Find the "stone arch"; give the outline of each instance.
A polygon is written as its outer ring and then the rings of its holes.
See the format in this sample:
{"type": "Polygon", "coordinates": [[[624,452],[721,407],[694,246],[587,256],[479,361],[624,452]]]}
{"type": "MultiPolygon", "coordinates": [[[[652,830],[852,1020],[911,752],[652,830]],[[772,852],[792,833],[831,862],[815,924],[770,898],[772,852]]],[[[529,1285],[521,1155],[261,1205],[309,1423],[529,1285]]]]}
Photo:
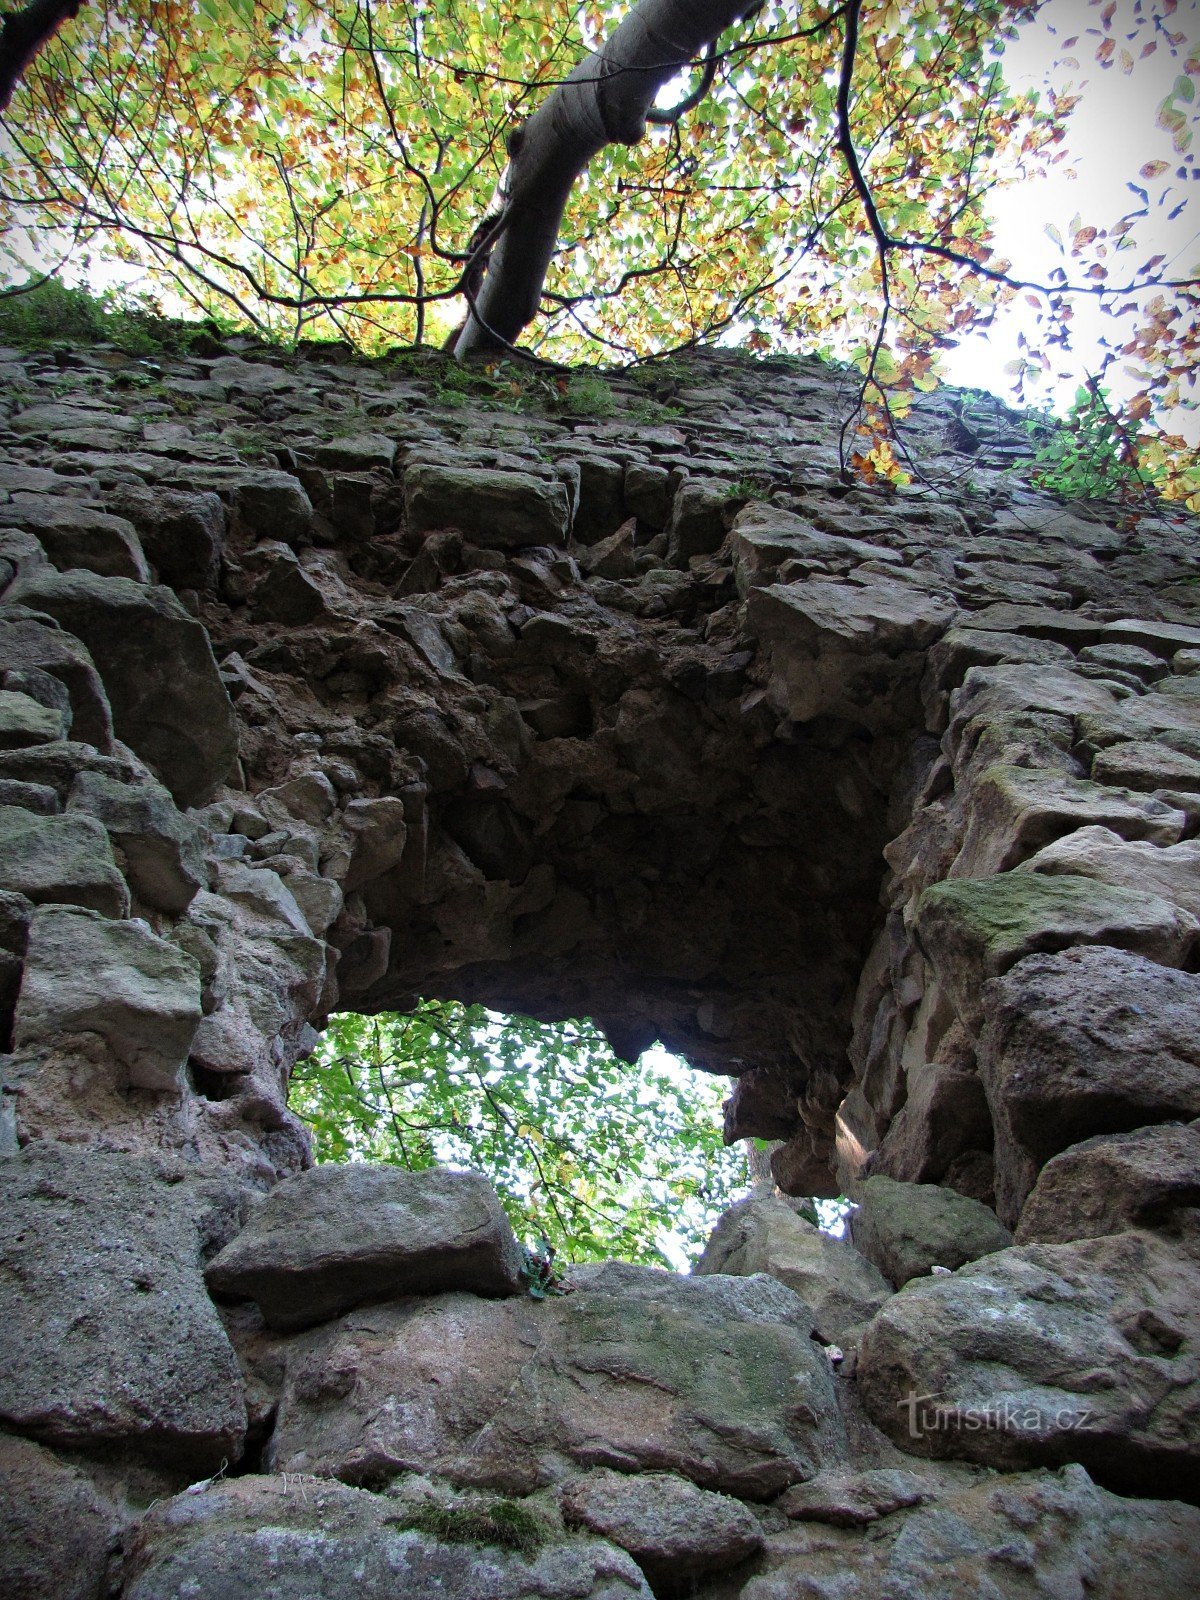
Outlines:
{"type": "MultiPolygon", "coordinates": [[[[658,399],[614,376],[614,417],[589,419],[548,401],[505,410],[486,377],[466,403],[439,388],[437,363],[368,363],[236,346],[142,370],[111,351],[0,360],[24,387],[6,406],[0,476],[0,991],[5,1032],[3,1136],[14,1197],[5,1249],[28,1370],[0,1367],[0,1407],[14,1471],[83,1506],[93,1490],[43,1444],[89,1463],[132,1460],[169,1488],[237,1456],[270,1383],[236,1307],[220,1323],[197,1266],[243,1232],[257,1197],[308,1164],[304,1133],[285,1105],[288,1073],[331,1008],[391,1009],[424,992],[544,1015],[591,1014],[628,1056],[658,1035],[698,1065],[737,1076],[727,1133],[782,1140],[773,1171],[785,1194],[851,1193],[864,1201],[856,1243],[890,1281],[855,1334],[861,1399],[902,1450],[913,1447],[897,1405],[907,1388],[953,1397],[920,1449],[1018,1470],[1077,1461],[1115,1489],[1194,1494],[1191,1310],[1200,923],[1200,634],[1194,618],[1195,522],[1148,511],[1123,528],[1108,507],[1061,508],[1010,472],[1021,436],[999,418],[963,477],[947,400],[923,404],[913,434],[942,487],[897,497],[841,484],[833,451],[841,380],[818,364],[707,354],[665,371],[658,399]],[[1001,1396],[1045,1385],[1098,1340],[1114,1383],[1095,1388],[1086,1429],[969,1426],[970,1363],[987,1297],[1034,1306],[1055,1330],[1044,1352],[996,1347],[986,1373],[1001,1396]],[[56,1286],[68,1270],[112,1315],[74,1351],[56,1286]],[[888,1288],[957,1248],[963,1271],[889,1299],[888,1288]],[[1147,1372],[1173,1396],[1156,1422],[1133,1414],[1147,1372]],[[1086,1306],[1076,1327],[1049,1310],[1067,1291],[1086,1306]],[[96,1254],[97,1212],[114,1254],[96,1254]],[[139,1326],[148,1355],[130,1378],[139,1326]]],[[[714,1243],[712,1286],[663,1290],[616,1268],[587,1293],[653,1320],[662,1293],[698,1341],[717,1302],[739,1327],[793,1322],[778,1287],[721,1288],[756,1269],[797,1283],[798,1220],[785,1200],[759,1198],[714,1243]]],[[[662,1459],[693,1486],[760,1499],[852,1461],[828,1371],[805,1345],[815,1433],[710,1472],[683,1447],[662,1459]]],[[[1076,1483],[1094,1521],[1119,1514],[1076,1483]]],[[[1129,1537],[1157,1550],[1155,1511],[1129,1537]]]]}

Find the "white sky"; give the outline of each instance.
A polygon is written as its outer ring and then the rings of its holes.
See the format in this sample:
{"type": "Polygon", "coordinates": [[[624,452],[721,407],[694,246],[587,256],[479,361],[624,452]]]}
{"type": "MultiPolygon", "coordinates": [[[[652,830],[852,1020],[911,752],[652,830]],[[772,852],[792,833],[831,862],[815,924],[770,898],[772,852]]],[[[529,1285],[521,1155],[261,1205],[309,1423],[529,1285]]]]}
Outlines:
{"type": "MultiPolygon", "coordinates": [[[[1042,89],[1047,81],[1062,89],[1071,83],[1083,93],[1069,124],[1066,160],[1044,177],[1022,181],[993,196],[997,246],[1024,278],[1043,278],[1055,266],[1071,267],[1044,228],[1054,222],[1065,237],[1076,214],[1086,226],[1107,227],[1140,204],[1126,184],[1134,181],[1150,191],[1151,209],[1130,234],[1137,247],[1116,255],[1116,262],[1135,264],[1161,252],[1168,257],[1163,269],[1182,276],[1200,272],[1200,196],[1193,196],[1178,219],[1167,221],[1169,210],[1198,184],[1194,164],[1190,180],[1175,180],[1168,205],[1156,205],[1156,193],[1182,163],[1169,131],[1156,125],[1157,108],[1184,67],[1162,44],[1147,58],[1137,59],[1142,43],[1153,35],[1143,30],[1131,51],[1135,59],[1128,76],[1118,63],[1105,70],[1095,59],[1099,36],[1085,33],[1098,25],[1097,7],[1086,0],[1051,0],[1003,56],[1005,76],[1014,89],[1042,89]],[[1169,162],[1169,171],[1156,184],[1139,177],[1140,167],[1157,158],[1169,162]],[[1064,51],[1064,41],[1078,34],[1078,46],[1064,51]]],[[[1033,311],[1020,300],[985,334],[978,334],[944,357],[943,369],[950,382],[990,389],[1010,399],[1013,379],[1003,367],[1018,356],[1017,333],[1034,338],[1033,311]]],[[[1099,364],[1095,335],[1100,320],[1093,304],[1081,295],[1075,303],[1073,376],[1055,386],[1052,396],[1060,405],[1069,405],[1082,371],[1099,364]]],[[[1200,0],[1181,0],[1167,24],[1173,32],[1185,34],[1192,49],[1200,47],[1200,0]]],[[[1119,0],[1113,28],[1118,37],[1134,25],[1134,0],[1119,0]]],[[[1176,414],[1170,426],[1200,441],[1200,417],[1176,414]]],[[[1190,108],[1193,124],[1200,123],[1200,84],[1193,79],[1198,94],[1190,108]]]]}

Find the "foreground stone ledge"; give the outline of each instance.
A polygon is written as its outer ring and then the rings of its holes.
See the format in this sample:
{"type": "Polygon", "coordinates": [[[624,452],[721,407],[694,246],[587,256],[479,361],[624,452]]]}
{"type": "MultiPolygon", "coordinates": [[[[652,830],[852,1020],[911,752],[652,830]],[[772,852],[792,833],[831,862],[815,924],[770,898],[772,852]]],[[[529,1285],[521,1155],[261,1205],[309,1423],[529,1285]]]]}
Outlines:
{"type": "Polygon", "coordinates": [[[445,1543],[411,1526],[412,1513],[399,1503],[339,1484],[298,1475],[217,1484],[161,1504],[142,1521],[130,1558],[123,1600],[300,1600],[480,1600],[651,1600],[651,1593],[632,1558],[602,1540],[553,1538],[541,1549],[526,1555],[469,1542],[445,1543]]]}
{"type": "Polygon", "coordinates": [[[810,1510],[798,1496],[791,1514],[803,1519],[768,1543],[769,1571],[740,1590],[740,1600],[872,1600],[902,1596],[909,1600],[1024,1600],[1037,1593],[1105,1600],[1126,1600],[1142,1594],[1158,1600],[1194,1600],[1196,1550],[1200,1541],[1200,1510],[1165,1500],[1123,1500],[1094,1485],[1084,1470],[1074,1465],[1056,1473],[1037,1472],[944,1482],[913,1483],[915,1473],[864,1473],[810,1510]]]}
{"type": "Polygon", "coordinates": [[[569,1292],[537,1303],[527,1297],[494,1303],[459,1293],[365,1310],[289,1342],[284,1350],[287,1369],[269,1463],[275,1472],[316,1471],[356,1483],[377,1484],[402,1471],[414,1470],[505,1493],[527,1493],[587,1466],[675,1472],[704,1488],[762,1501],[811,1476],[845,1451],[827,1359],[812,1339],[809,1309],[784,1286],[765,1276],[688,1278],[621,1263],[572,1269],[569,1292]]]}

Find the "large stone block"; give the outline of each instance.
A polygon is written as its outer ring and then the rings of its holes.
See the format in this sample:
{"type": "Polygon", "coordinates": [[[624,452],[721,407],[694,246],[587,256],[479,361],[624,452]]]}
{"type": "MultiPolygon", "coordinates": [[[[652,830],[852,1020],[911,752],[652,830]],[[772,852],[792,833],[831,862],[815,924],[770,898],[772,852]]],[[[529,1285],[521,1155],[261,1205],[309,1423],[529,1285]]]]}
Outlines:
{"type": "Polygon", "coordinates": [[[1082,827],[1046,846],[1020,865],[1019,871],[1034,871],[1049,875],[1064,873],[1089,878],[1120,887],[1149,892],[1172,902],[1200,920],[1200,840],[1190,838],[1168,846],[1141,840],[1131,842],[1104,826],[1082,827]]]}
{"type": "Polygon", "coordinates": [[[871,1176],[864,1185],[850,1223],[854,1245],[897,1289],[914,1278],[928,1275],[934,1265],[950,1270],[1010,1245],[1013,1237],[988,1207],[964,1195],[934,1185],[897,1182],[883,1175],[871,1176]]]}
{"type": "Polygon", "coordinates": [[[1187,1211],[1200,1206],[1200,1120],[1185,1125],[1171,1124],[1141,1128],[1129,1133],[1095,1136],[1070,1147],[1047,1162],[1023,1208],[1016,1234],[1017,1243],[1054,1243],[1121,1232],[1134,1227],[1163,1228],[1174,1234],[1187,1211]]]}
{"type": "Polygon", "coordinates": [[[1062,773],[998,764],[989,767],[973,782],[967,802],[968,827],[962,848],[951,869],[952,877],[980,877],[1012,868],[1055,838],[1092,824],[1112,829],[1126,838],[1150,840],[1158,845],[1174,845],[1181,838],[1188,821],[1185,813],[1155,798],[1072,777],[1062,773]]]}
{"type": "Polygon", "coordinates": [[[507,1492],[528,1492],[583,1466],[672,1471],[703,1487],[761,1501],[812,1475],[844,1451],[828,1362],[810,1337],[811,1317],[803,1302],[771,1278],[683,1277],[621,1263],[572,1269],[569,1292],[538,1302],[525,1297],[496,1302],[456,1293],[362,1311],[292,1340],[270,1464],[277,1471],[317,1471],[368,1484],[409,1468],[507,1492]]]}
{"type": "Polygon", "coordinates": [[[19,493],[3,509],[4,522],[34,533],[59,571],[81,568],[102,575],[148,582],[151,575],[134,526],[123,518],[106,513],[69,497],[19,493]]]}
{"type": "Polygon", "coordinates": [[[1158,896],[1065,875],[1052,876],[1011,872],[980,879],[954,879],[927,888],[917,905],[917,938],[962,1021],[975,1033],[983,1022],[982,994],[985,981],[1003,974],[1023,958],[1035,951],[1060,950],[1073,945],[1098,945],[1131,951],[1171,968],[1185,965],[1200,935],[1198,920],[1158,896]]]}
{"type": "Polygon", "coordinates": [[[364,1302],[456,1289],[497,1297],[518,1292],[523,1255],[491,1184],[479,1173],[437,1168],[411,1172],[399,1168],[349,1164],[316,1167],[282,1183],[260,1202],[241,1233],[209,1264],[206,1275],[210,1288],[221,1294],[256,1299],[270,1325],[284,1330],[308,1327],[364,1302]]]}
{"type": "Polygon", "coordinates": [[[43,671],[60,681],[67,688],[72,715],[72,732],[76,740],[89,743],[104,752],[111,749],[113,729],[110,708],[101,681],[91,657],[82,642],[59,628],[31,618],[0,619],[0,666],[6,671],[43,671]]]}
{"type": "Polygon", "coordinates": [[[10,689],[0,690],[0,749],[10,749],[56,741],[64,738],[69,728],[70,713],[59,708],[42,704],[26,693],[10,689]]]}
{"type": "Polygon", "coordinates": [[[102,1035],[130,1086],[164,1092],[178,1091],[192,1038],[201,1017],[201,970],[193,957],[134,922],[113,922],[92,911],[45,905],[36,910],[30,930],[13,1034],[18,1046],[48,1045],[64,1034],[90,1032],[102,1035]]]}
{"type": "Polygon", "coordinates": [[[285,1600],[533,1600],[652,1600],[636,1564],[624,1551],[597,1539],[551,1537],[544,1547],[528,1554],[470,1541],[444,1543],[411,1524],[420,1516],[400,1502],[313,1478],[245,1477],[159,1503],[141,1523],[130,1556],[124,1600],[285,1600]]]}
{"type": "MultiPolygon", "coordinates": [[[[1034,1595],[1093,1600],[1133,1600],[1141,1594],[1159,1600],[1193,1600],[1195,1553],[1200,1536],[1200,1511],[1171,1500],[1125,1499],[1096,1487],[1082,1467],[1070,1466],[1057,1472],[924,1478],[908,1489],[887,1490],[882,1483],[848,1498],[835,1490],[826,1505],[851,1512],[865,1500],[866,1526],[847,1531],[828,1516],[802,1510],[787,1534],[772,1542],[779,1552],[770,1572],[752,1579],[739,1593],[742,1600],[914,1600],[1031,1600],[1034,1595]]],[[[858,1473],[861,1480],[912,1479],[913,1473],[858,1473]]]]}
{"type": "Polygon", "coordinates": [[[751,1195],[732,1206],[718,1221],[695,1268],[697,1274],[749,1275],[766,1272],[795,1292],[812,1309],[814,1329],[824,1341],[840,1345],[856,1343],[861,1329],[890,1295],[891,1288],[874,1266],[852,1247],[824,1233],[800,1216],[795,1206],[769,1193],[751,1195]]]}
{"type": "Polygon", "coordinates": [[[754,1515],[736,1499],[698,1488],[689,1481],[669,1474],[651,1473],[627,1474],[601,1468],[569,1482],[561,1491],[560,1502],[565,1520],[572,1526],[583,1527],[628,1551],[644,1572],[658,1597],[694,1594],[699,1579],[744,1563],[764,1546],[763,1530],[754,1515]]]}
{"type": "Polygon", "coordinates": [[[916,1455],[959,1458],[1002,1469],[1079,1462],[1104,1484],[1124,1492],[1195,1498],[1200,1492],[1200,1377],[1195,1354],[1200,1333],[1200,1265],[1152,1233],[1130,1232],[1066,1244],[1016,1247],[987,1256],[951,1275],[914,1281],[882,1308],[863,1337],[857,1371],[859,1390],[872,1420],[902,1449],[916,1455]]]}
{"type": "Polygon", "coordinates": [[[111,1557],[115,1554],[121,1518],[115,1506],[104,1499],[84,1473],[38,1445],[22,1439],[0,1436],[0,1591],[12,1600],[95,1600],[109,1592],[108,1577],[111,1557]]]}
{"type": "Polygon", "coordinates": [[[17,806],[0,806],[0,888],[22,894],[35,903],[54,903],[84,907],[114,918],[129,914],[129,891],[115,861],[107,832],[97,821],[87,816],[42,816],[17,806]]]}
{"type": "Polygon", "coordinates": [[[202,804],[229,773],[237,757],[237,731],[232,705],[219,676],[206,631],[167,587],[137,584],[126,578],[72,572],[35,574],[18,582],[22,603],[48,613],[85,643],[101,675],[111,705],[116,734],[153,767],[179,805],[202,804]]]}
{"type": "Polygon", "coordinates": [[[0,1211],[0,1418],[7,1427],[46,1442],[92,1452],[130,1451],[165,1466],[173,1475],[210,1470],[237,1459],[246,1424],[241,1378],[232,1348],[203,1285],[193,1197],[186,1186],[165,1182],[150,1163],[118,1153],[36,1145],[2,1163],[6,1197],[0,1211]]]}
{"type": "Polygon", "coordinates": [[[94,816],[122,851],[130,885],[142,904],[179,916],[207,880],[196,827],[179,813],[166,789],[150,781],[139,785],[124,784],[100,773],[82,772],[74,782],[68,802],[68,816],[94,816]]]}
{"type": "Polygon", "coordinates": [[[445,466],[431,463],[411,465],[404,474],[405,507],[409,531],[418,532],[456,526],[477,545],[502,548],[564,543],[570,526],[570,505],[566,487],[561,483],[522,472],[445,466]]]}
{"type": "Polygon", "coordinates": [[[985,1025],[979,1040],[979,1064],[996,1131],[997,1199],[1001,1216],[1015,1223],[1038,1170],[1055,1154],[1080,1141],[1101,1134],[1129,1131],[1156,1122],[1200,1117],[1200,976],[1171,970],[1124,951],[1079,947],[1056,955],[1029,957],[984,990],[985,1025]]]}
{"type": "Polygon", "coordinates": [[[949,595],[929,592],[881,574],[872,574],[869,584],[820,580],[788,584],[775,583],[750,590],[747,615],[750,631],[770,646],[773,668],[769,692],[777,709],[801,724],[826,715],[842,717],[871,730],[919,723],[919,684],[927,649],[953,621],[957,610],[949,595]]]}

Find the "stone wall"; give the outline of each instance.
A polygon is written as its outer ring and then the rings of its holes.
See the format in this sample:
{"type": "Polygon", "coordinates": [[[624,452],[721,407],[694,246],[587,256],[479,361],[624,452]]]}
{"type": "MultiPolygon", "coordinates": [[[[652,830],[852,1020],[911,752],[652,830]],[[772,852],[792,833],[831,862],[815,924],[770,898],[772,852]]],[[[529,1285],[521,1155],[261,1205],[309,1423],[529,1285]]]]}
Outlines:
{"type": "Polygon", "coordinates": [[[153,363],[103,348],[0,357],[0,1031],[3,1035],[0,1497],[12,1593],[234,1596],[344,1593],[736,1596],[1121,1594],[1132,1563],[1157,1595],[1189,1595],[1200,1499],[1197,1207],[1200,1203],[1200,534],[1193,520],[1056,503],[1027,484],[1025,432],[995,404],[948,393],[922,403],[908,440],[930,483],[899,495],[841,485],[835,468],[844,381],[821,365],[710,354],[613,380],[463,375],[434,357],[370,364],[315,351],[290,359],[237,342],[153,363]],[[782,1141],[772,1161],[783,1194],[855,1196],[854,1247],[818,1236],[783,1197],[757,1193],[723,1219],[695,1278],[614,1265],[571,1274],[570,1293],[535,1302],[519,1291],[513,1245],[484,1202],[315,1171],[286,1083],[330,1010],[401,1008],[415,995],[444,995],[543,1016],[592,1015],[629,1059],[656,1038],[735,1082],[726,1133],[782,1141]]]}

